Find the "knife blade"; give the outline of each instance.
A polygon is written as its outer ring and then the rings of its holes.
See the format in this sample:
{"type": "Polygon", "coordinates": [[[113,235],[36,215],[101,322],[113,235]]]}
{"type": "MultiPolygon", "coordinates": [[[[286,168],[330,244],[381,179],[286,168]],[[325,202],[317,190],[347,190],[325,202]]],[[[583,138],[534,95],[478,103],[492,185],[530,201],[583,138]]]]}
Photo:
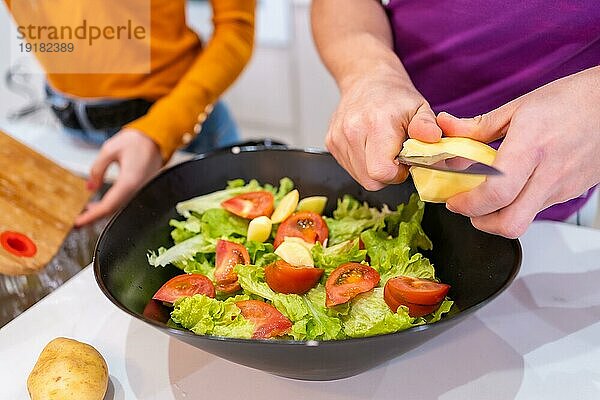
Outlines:
{"type": "Polygon", "coordinates": [[[504,175],[501,171],[493,167],[469,158],[462,157],[447,153],[442,153],[435,156],[406,156],[398,155],[396,159],[402,164],[421,167],[435,170],[475,175],[485,175],[489,176],[498,175],[504,175]]]}

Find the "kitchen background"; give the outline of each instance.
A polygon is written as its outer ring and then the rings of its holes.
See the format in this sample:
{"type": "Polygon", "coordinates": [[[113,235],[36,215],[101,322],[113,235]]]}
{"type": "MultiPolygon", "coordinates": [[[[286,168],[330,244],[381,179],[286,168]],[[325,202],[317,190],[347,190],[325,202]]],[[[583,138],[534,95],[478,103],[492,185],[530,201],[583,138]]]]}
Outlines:
{"type": "MultiPolygon", "coordinates": [[[[311,35],[310,26],[310,0],[258,0],[257,27],[254,56],[242,75],[224,96],[241,129],[244,139],[272,138],[296,147],[324,147],[324,139],[330,117],[335,108],[339,98],[335,83],[319,60],[311,35]]],[[[10,59],[10,27],[13,22],[4,7],[0,7],[0,54],[6,55],[0,58],[0,127],[62,165],[83,175],[87,173],[97,150],[83,143],[79,143],[60,134],[59,129],[52,115],[43,108],[43,75],[32,56],[28,53],[17,59],[10,59]],[[39,107],[43,109],[30,113],[26,112],[39,107]],[[18,113],[26,115],[17,118],[18,113]]],[[[210,4],[204,0],[193,0],[188,3],[188,23],[200,33],[204,40],[210,37],[212,25],[210,4]]],[[[598,194],[582,211],[578,217],[580,223],[589,226],[600,227],[600,215],[598,211],[598,194]]],[[[114,167],[107,173],[110,180],[117,171],[114,167]]],[[[174,161],[182,159],[180,154],[174,161]]]]}
{"type": "MultiPolygon", "coordinates": [[[[255,138],[270,137],[294,146],[309,147],[322,147],[329,118],[337,103],[338,95],[334,82],[320,62],[311,37],[309,24],[310,0],[260,0],[257,11],[257,28],[255,54],[241,77],[225,95],[225,100],[229,105],[245,138],[255,138]]],[[[16,112],[41,101],[43,78],[40,70],[30,54],[13,61],[7,56],[0,58],[0,124],[8,130],[16,121],[10,117],[16,112]],[[11,71],[18,75],[12,78],[20,82],[27,79],[25,84],[9,83],[6,78],[11,71]]],[[[191,1],[188,5],[188,21],[201,35],[204,40],[210,36],[212,26],[210,5],[205,1],[191,1]]],[[[8,55],[10,43],[8,30],[12,20],[4,7],[0,7],[0,25],[1,29],[0,54],[8,55]]],[[[46,112],[24,117],[27,122],[46,125],[54,123],[46,112]]],[[[23,130],[23,123],[18,123],[10,133],[23,130]]],[[[67,164],[74,164],[76,160],[62,160],[67,164]]],[[[61,152],[61,156],[69,156],[66,152],[61,152]]],[[[44,138],[43,142],[50,144],[48,139],[44,138]]],[[[31,134],[22,133],[29,138],[31,134]]]]}

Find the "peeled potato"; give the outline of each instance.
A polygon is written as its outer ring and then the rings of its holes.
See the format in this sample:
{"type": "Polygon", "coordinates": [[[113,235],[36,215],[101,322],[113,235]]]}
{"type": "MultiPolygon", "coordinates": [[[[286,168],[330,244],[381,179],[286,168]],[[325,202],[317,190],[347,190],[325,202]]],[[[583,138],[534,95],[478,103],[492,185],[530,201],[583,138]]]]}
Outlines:
{"type": "Polygon", "coordinates": [[[315,243],[310,243],[305,241],[301,238],[297,237],[290,237],[286,236],[284,239],[284,242],[292,242],[297,243],[303,246],[308,250],[310,251],[315,245],[315,243]]]}
{"type": "Polygon", "coordinates": [[[283,197],[275,209],[271,217],[271,221],[275,224],[280,223],[283,221],[294,212],[298,204],[299,198],[299,194],[298,190],[294,189],[283,197]]]}
{"type": "Polygon", "coordinates": [[[288,240],[287,238],[276,248],[275,253],[285,261],[290,264],[294,266],[314,266],[314,262],[310,250],[305,246],[295,241],[288,240]]]}
{"type": "Polygon", "coordinates": [[[272,227],[272,221],[268,217],[264,216],[260,216],[251,220],[248,227],[247,238],[249,240],[260,242],[262,243],[268,239],[271,233],[272,227]]]}
{"type": "Polygon", "coordinates": [[[310,211],[320,215],[322,215],[327,202],[327,197],[323,196],[312,196],[301,199],[298,203],[297,208],[298,211],[310,211]]]}
{"type": "MultiPolygon", "coordinates": [[[[409,169],[421,200],[429,202],[441,203],[445,202],[454,195],[471,190],[485,181],[486,177],[482,175],[470,175],[451,172],[439,171],[414,166],[409,169]]],[[[400,154],[404,156],[434,156],[446,153],[469,158],[491,166],[496,156],[496,150],[485,144],[468,138],[446,137],[435,143],[427,143],[412,139],[405,141],[400,154]]]]}
{"type": "Polygon", "coordinates": [[[28,392],[32,400],[103,400],[108,386],[108,370],[106,362],[98,351],[90,345],[66,338],[57,338],[48,343],[41,353],[27,381],[28,392]]]}

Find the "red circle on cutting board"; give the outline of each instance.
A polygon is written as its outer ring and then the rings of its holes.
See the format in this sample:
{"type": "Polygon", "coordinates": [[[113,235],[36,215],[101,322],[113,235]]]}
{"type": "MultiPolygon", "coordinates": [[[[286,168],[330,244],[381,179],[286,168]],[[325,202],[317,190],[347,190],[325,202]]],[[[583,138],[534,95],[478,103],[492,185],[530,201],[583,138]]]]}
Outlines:
{"type": "Polygon", "coordinates": [[[7,251],[16,256],[25,257],[33,257],[37,251],[37,247],[33,241],[27,236],[21,233],[9,231],[5,231],[0,234],[0,243],[3,248],[7,251]]]}

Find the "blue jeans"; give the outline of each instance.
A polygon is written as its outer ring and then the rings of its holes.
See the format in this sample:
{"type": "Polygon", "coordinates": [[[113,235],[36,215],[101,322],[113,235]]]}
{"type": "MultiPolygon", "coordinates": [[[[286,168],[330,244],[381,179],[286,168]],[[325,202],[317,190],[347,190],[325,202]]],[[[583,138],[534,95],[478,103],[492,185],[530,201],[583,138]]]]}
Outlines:
{"type": "MultiPolygon", "coordinates": [[[[218,101],[214,106],[213,110],[204,122],[200,132],[183,150],[194,153],[201,154],[222,147],[230,146],[236,144],[240,138],[237,126],[230,114],[228,109],[224,103],[218,101]]],[[[117,127],[103,130],[89,129],[74,129],[63,126],[63,130],[68,134],[77,138],[96,145],[101,145],[108,139],[119,131],[122,127],[117,127]]],[[[55,92],[49,95],[48,100],[51,104],[59,105],[66,100],[62,95],[55,92]]],[[[110,104],[110,100],[106,101],[94,102],[94,104],[110,104]]]]}

